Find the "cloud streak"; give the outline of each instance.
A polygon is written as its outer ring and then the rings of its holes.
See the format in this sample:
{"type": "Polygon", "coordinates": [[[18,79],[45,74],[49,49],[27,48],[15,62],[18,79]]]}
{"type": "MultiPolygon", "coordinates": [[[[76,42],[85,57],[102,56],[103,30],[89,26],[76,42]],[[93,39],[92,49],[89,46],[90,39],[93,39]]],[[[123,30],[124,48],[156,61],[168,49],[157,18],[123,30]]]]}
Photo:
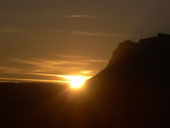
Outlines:
{"type": "MultiPolygon", "coordinates": [[[[121,38],[119,37],[127,38],[133,36],[128,34],[115,33],[99,32],[93,32],[77,30],[59,30],[55,29],[41,28],[33,31],[33,30],[21,28],[7,27],[0,27],[0,32],[3,33],[25,33],[29,34],[37,32],[46,33],[56,33],[71,34],[83,36],[99,37],[117,37],[121,38]]],[[[83,16],[79,15],[71,15],[66,17],[89,17],[85,15],[84,16],[82,15],[83,16]]]]}
{"type": "Polygon", "coordinates": [[[17,82],[50,82],[59,83],[57,82],[62,83],[67,83],[67,81],[63,80],[64,81],[58,80],[51,80],[37,79],[31,79],[17,78],[0,78],[1,83],[3,81],[4,82],[8,82],[12,81],[17,82]]]}
{"type": "Polygon", "coordinates": [[[74,18],[95,18],[95,16],[87,15],[82,15],[78,14],[80,15],[66,15],[63,17],[74,18]]]}
{"type": "Polygon", "coordinates": [[[97,36],[110,37],[130,37],[131,35],[126,34],[122,34],[108,33],[104,33],[94,32],[80,31],[71,31],[72,34],[76,34],[84,36],[97,36]]]}
{"type": "Polygon", "coordinates": [[[105,63],[107,62],[107,60],[98,58],[91,58],[78,56],[68,55],[57,55],[55,56],[59,58],[53,59],[52,59],[38,58],[22,59],[10,59],[10,61],[20,63],[31,65],[33,65],[39,67],[46,67],[57,66],[55,67],[59,66],[60,67],[67,66],[71,65],[69,66],[85,65],[90,65],[90,62],[105,63]]]}
{"type": "Polygon", "coordinates": [[[19,73],[20,70],[19,69],[15,67],[5,66],[0,66],[0,72],[3,73],[9,73],[14,74],[15,73],[19,73]]]}
{"type": "Polygon", "coordinates": [[[25,32],[17,28],[7,27],[0,27],[0,32],[7,33],[22,33],[25,32]]]}
{"type": "Polygon", "coordinates": [[[122,37],[127,38],[132,36],[133,35],[127,34],[112,33],[100,32],[90,32],[88,31],[74,30],[69,31],[71,30],[63,30],[49,29],[42,29],[39,31],[44,32],[51,32],[55,33],[53,32],[60,33],[72,34],[76,35],[85,36],[100,37],[122,37]]]}
{"type": "Polygon", "coordinates": [[[63,18],[61,17],[66,18],[73,18],[75,19],[78,18],[76,19],[80,18],[78,19],[82,18],[87,19],[91,18],[95,18],[96,16],[91,15],[87,14],[58,14],[54,12],[45,12],[44,14],[48,16],[58,17],[63,18]]]}
{"type": "Polygon", "coordinates": [[[95,58],[83,56],[75,55],[70,55],[63,54],[59,55],[53,55],[51,59],[49,58],[20,58],[10,59],[6,62],[4,63],[9,63],[13,65],[14,66],[0,66],[0,73],[1,77],[3,77],[6,79],[0,78],[0,81],[31,81],[48,82],[48,78],[50,82],[61,82],[65,81],[60,77],[63,75],[80,75],[90,77],[96,74],[98,70],[97,70],[95,65],[99,63],[106,64],[107,60],[100,58],[95,58]],[[7,74],[8,74],[8,76],[18,76],[18,78],[6,78],[7,74]],[[25,79],[27,78],[32,78],[30,79],[25,79]],[[44,80],[41,78],[45,78],[44,80]]]}

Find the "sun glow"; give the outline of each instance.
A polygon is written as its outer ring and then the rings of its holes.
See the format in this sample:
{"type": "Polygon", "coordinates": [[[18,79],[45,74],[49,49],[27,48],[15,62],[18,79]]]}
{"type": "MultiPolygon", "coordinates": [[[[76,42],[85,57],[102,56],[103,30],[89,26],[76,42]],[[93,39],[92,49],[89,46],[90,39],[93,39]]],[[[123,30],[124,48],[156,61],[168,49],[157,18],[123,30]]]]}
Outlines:
{"type": "Polygon", "coordinates": [[[72,78],[71,78],[69,83],[70,83],[71,88],[76,88],[74,89],[78,88],[81,88],[84,84],[87,79],[86,77],[80,76],[72,76],[72,78]]]}
{"type": "Polygon", "coordinates": [[[67,83],[69,83],[70,87],[74,89],[77,89],[82,88],[85,83],[88,78],[89,80],[89,77],[85,76],[72,76],[62,75],[62,77],[68,80],[67,83]]]}

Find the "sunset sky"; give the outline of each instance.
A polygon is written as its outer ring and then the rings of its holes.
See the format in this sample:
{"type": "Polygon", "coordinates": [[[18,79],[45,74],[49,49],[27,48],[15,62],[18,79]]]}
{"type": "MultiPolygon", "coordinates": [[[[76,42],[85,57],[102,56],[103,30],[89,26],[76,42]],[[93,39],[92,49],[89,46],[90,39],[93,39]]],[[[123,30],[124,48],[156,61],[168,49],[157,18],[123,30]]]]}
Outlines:
{"type": "Polygon", "coordinates": [[[64,80],[60,75],[74,75],[93,76],[101,70],[107,65],[108,61],[112,54],[112,52],[117,46],[121,42],[128,39],[135,40],[145,37],[154,35],[159,32],[170,33],[170,0],[89,0],[91,1],[85,0],[0,0],[0,81],[22,81],[43,82],[47,81],[56,82],[63,82],[64,80]]]}

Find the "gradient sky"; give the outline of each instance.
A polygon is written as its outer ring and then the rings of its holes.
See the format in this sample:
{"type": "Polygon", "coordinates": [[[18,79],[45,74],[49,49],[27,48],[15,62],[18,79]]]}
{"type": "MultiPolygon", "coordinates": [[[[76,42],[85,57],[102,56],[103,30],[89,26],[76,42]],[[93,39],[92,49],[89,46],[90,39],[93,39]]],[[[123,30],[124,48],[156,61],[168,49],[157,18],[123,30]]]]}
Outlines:
{"type": "Polygon", "coordinates": [[[93,0],[87,1],[89,0],[0,0],[0,81],[44,81],[48,80],[55,81],[62,81],[64,80],[56,75],[83,75],[92,76],[101,70],[106,66],[108,61],[111,56],[112,52],[117,46],[121,42],[127,39],[136,40],[143,37],[152,36],[159,32],[170,33],[170,0],[93,0]]]}

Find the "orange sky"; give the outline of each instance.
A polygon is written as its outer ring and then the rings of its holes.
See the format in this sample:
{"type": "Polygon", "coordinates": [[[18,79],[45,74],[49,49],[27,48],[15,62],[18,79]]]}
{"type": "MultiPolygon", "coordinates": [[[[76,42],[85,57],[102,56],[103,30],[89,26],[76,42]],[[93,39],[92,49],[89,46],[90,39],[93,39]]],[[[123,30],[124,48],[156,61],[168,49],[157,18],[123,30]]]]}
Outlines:
{"type": "Polygon", "coordinates": [[[93,76],[107,65],[108,61],[112,54],[112,52],[120,42],[128,39],[137,40],[137,39],[154,35],[159,32],[170,33],[170,7],[169,9],[170,1],[168,0],[127,0],[129,1],[121,0],[107,0],[103,1],[97,0],[93,0],[89,1],[85,0],[1,0],[0,5],[0,81],[62,81],[64,80],[54,75],[78,75],[93,76]]]}

